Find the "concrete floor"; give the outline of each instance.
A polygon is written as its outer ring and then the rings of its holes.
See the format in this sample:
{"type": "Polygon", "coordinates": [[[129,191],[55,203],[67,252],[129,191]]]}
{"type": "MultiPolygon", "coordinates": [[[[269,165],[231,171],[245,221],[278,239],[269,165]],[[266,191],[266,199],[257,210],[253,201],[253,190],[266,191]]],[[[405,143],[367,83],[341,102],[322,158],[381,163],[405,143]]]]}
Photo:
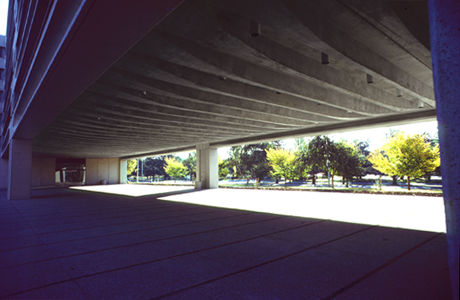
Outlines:
{"type": "MultiPolygon", "coordinates": [[[[153,196],[133,197],[74,191],[36,191],[34,200],[6,201],[3,192],[0,202],[0,298],[15,299],[285,299],[450,299],[445,233],[411,230],[372,225],[340,222],[322,219],[298,217],[206,206],[183,202],[160,200],[153,196]]],[[[285,201],[291,197],[289,192],[279,192],[279,201],[285,201]]],[[[255,194],[237,196],[249,203],[255,194]]],[[[197,192],[170,197],[197,197],[197,192]]],[[[341,197],[334,193],[329,197],[341,197]]],[[[230,192],[222,190],[220,195],[230,192]]]]}

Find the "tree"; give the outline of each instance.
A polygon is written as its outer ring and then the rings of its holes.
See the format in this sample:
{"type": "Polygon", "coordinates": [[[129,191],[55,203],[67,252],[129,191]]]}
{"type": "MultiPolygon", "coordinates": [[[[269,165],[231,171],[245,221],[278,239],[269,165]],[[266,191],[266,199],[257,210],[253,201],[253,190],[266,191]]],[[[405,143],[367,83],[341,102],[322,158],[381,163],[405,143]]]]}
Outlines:
{"type": "Polygon", "coordinates": [[[285,178],[285,184],[288,180],[292,180],[295,178],[297,169],[296,162],[296,158],[295,154],[288,150],[284,149],[278,149],[273,148],[265,150],[266,156],[269,164],[272,169],[271,173],[274,177],[285,178]]]}
{"type": "Polygon", "coordinates": [[[380,149],[375,151],[370,155],[369,159],[373,164],[375,168],[385,174],[392,176],[407,176],[408,190],[410,190],[410,185],[411,179],[415,179],[435,170],[440,164],[439,150],[437,146],[431,146],[430,143],[426,142],[423,136],[418,134],[412,135],[406,135],[402,133],[398,133],[389,139],[389,141],[380,149]]]}
{"type": "Polygon", "coordinates": [[[362,175],[364,171],[364,167],[365,157],[361,155],[358,147],[348,144],[344,142],[336,143],[334,152],[331,159],[331,168],[333,169],[333,173],[342,176],[345,181],[347,188],[349,185],[349,181],[351,181],[353,176],[358,176],[362,175]]]}
{"type": "Polygon", "coordinates": [[[227,178],[230,172],[229,169],[229,161],[227,160],[223,160],[220,158],[218,158],[218,166],[219,178],[222,179],[227,178]]]}
{"type": "Polygon", "coordinates": [[[372,163],[368,160],[369,154],[370,156],[369,146],[369,142],[367,141],[362,141],[356,140],[353,142],[354,146],[354,147],[357,151],[357,155],[359,155],[362,162],[362,170],[361,174],[357,174],[354,176],[359,176],[359,177],[363,176],[367,174],[381,174],[380,172],[375,169],[374,170],[372,163]]]}
{"type": "Polygon", "coordinates": [[[303,138],[297,138],[299,139],[295,139],[295,150],[296,148],[294,155],[296,156],[295,165],[295,170],[296,178],[303,180],[303,179],[307,179],[309,174],[312,173],[314,174],[313,170],[311,165],[308,164],[308,145],[305,139],[303,138]]]}
{"type": "Polygon", "coordinates": [[[313,173],[313,184],[315,184],[315,174],[321,171],[330,173],[330,164],[332,156],[335,151],[335,143],[326,136],[316,136],[309,142],[307,147],[308,149],[303,159],[306,165],[309,165],[311,168],[311,173],[313,173]]]}
{"type": "Polygon", "coordinates": [[[182,161],[187,170],[187,175],[190,175],[190,178],[193,182],[193,178],[196,178],[196,165],[197,163],[196,152],[191,152],[188,157],[182,161]]]}
{"type": "Polygon", "coordinates": [[[145,159],[143,164],[144,170],[144,175],[147,176],[153,176],[151,177],[160,176],[167,176],[167,174],[164,169],[165,165],[166,167],[165,156],[163,155],[161,156],[149,157],[145,159]]]}
{"type": "Polygon", "coordinates": [[[136,159],[132,159],[127,161],[127,175],[131,175],[132,173],[136,171],[137,165],[137,161],[136,159]]]}
{"type": "Polygon", "coordinates": [[[229,152],[230,158],[229,156],[228,162],[229,166],[233,169],[233,177],[235,178],[242,177],[246,174],[243,173],[245,172],[243,166],[241,162],[242,150],[242,146],[232,146],[229,152]]]}
{"type": "Polygon", "coordinates": [[[166,158],[165,159],[166,165],[164,168],[165,172],[175,180],[186,175],[187,169],[182,163],[175,158],[173,157],[168,157],[166,158]]]}
{"type": "Polygon", "coordinates": [[[235,169],[238,177],[244,177],[248,179],[248,184],[250,178],[255,178],[258,184],[264,177],[270,174],[271,169],[267,161],[266,154],[265,150],[276,147],[280,146],[279,142],[274,142],[270,143],[262,143],[252,144],[241,146],[235,146],[231,148],[230,153],[229,163],[229,167],[235,169]]]}

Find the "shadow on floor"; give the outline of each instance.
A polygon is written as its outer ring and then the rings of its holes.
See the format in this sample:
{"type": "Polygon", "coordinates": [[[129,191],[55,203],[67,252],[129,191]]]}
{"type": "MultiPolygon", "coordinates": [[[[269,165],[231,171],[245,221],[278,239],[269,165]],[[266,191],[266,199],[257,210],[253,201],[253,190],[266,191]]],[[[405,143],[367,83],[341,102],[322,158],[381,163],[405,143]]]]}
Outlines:
{"type": "Polygon", "coordinates": [[[448,273],[445,235],[440,233],[340,222],[314,218],[305,218],[158,200],[153,197],[130,197],[107,194],[72,192],[72,196],[42,197],[24,201],[0,201],[0,298],[39,299],[160,299],[431,299],[451,299],[448,273]]]}

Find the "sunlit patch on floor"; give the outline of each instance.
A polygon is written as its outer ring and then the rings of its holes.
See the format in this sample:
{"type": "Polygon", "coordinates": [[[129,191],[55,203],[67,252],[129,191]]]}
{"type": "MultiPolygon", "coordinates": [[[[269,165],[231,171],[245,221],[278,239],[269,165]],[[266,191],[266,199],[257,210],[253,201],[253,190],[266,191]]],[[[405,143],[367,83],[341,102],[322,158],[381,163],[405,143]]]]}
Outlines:
{"type": "Polygon", "coordinates": [[[84,186],[80,186],[70,187],[71,189],[78,190],[94,192],[112,194],[136,197],[151,195],[161,195],[179,192],[193,191],[193,188],[189,186],[157,186],[137,184],[117,184],[113,185],[102,185],[84,186]]]}
{"type": "Polygon", "coordinates": [[[446,232],[444,205],[442,197],[401,196],[340,193],[314,192],[284,191],[250,190],[224,189],[216,189],[214,190],[205,190],[192,193],[163,197],[159,200],[182,202],[212,206],[270,213],[322,219],[327,219],[346,222],[377,225],[391,227],[437,232],[446,232]]]}

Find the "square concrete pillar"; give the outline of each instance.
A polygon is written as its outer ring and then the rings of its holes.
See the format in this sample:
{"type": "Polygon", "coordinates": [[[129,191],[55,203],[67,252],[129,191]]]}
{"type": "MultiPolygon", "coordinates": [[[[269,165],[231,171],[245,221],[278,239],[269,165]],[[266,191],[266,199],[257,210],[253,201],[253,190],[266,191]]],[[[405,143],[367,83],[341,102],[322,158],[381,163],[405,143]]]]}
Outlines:
{"type": "Polygon", "coordinates": [[[6,159],[0,159],[0,190],[6,190],[8,185],[8,160],[6,159]]]}
{"type": "Polygon", "coordinates": [[[211,147],[207,144],[201,144],[196,146],[197,158],[197,189],[207,189],[218,188],[218,164],[217,147],[211,147]]]}
{"type": "Polygon", "coordinates": [[[125,159],[120,159],[120,177],[119,175],[120,180],[119,183],[122,184],[126,184],[127,182],[127,162],[129,162],[125,159]]]}
{"type": "Polygon", "coordinates": [[[429,0],[429,7],[431,51],[432,52],[433,72],[439,135],[439,140],[441,155],[441,167],[445,208],[447,233],[450,272],[453,291],[453,299],[459,299],[459,255],[460,233],[460,158],[459,154],[460,140],[460,14],[460,6],[458,1],[447,1],[429,0]]]}
{"type": "Polygon", "coordinates": [[[32,162],[32,141],[28,140],[12,139],[9,146],[8,175],[8,182],[7,197],[9,200],[28,199],[31,197],[31,184],[32,162]]]}

